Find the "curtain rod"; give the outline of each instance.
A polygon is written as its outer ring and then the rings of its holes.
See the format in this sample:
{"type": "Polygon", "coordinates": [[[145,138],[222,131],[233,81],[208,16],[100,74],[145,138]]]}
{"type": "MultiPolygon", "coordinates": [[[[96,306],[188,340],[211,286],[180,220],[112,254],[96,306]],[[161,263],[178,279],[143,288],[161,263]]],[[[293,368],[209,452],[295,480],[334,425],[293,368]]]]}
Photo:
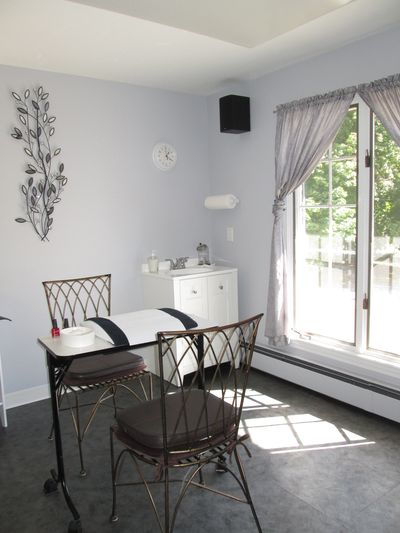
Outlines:
{"type": "Polygon", "coordinates": [[[395,74],[374,81],[339,89],[323,94],[311,96],[281,104],[278,104],[274,110],[275,113],[283,109],[287,109],[295,107],[301,107],[306,105],[323,103],[330,99],[345,95],[353,91],[355,93],[367,89],[374,89],[378,90],[399,85],[400,83],[400,74],[395,74]]]}

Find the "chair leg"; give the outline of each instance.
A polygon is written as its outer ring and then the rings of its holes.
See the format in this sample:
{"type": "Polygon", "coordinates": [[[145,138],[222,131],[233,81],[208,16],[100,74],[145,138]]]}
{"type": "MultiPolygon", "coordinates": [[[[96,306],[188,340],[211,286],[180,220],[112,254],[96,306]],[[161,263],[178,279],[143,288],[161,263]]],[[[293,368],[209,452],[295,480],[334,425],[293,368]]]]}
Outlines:
{"type": "Polygon", "coordinates": [[[165,524],[164,533],[169,533],[173,530],[170,530],[170,521],[169,510],[170,506],[169,497],[169,469],[165,467],[164,476],[164,514],[165,512],[164,521],[165,524]]]}
{"type": "Polygon", "coordinates": [[[189,469],[183,480],[182,479],[181,488],[178,497],[175,503],[174,509],[170,521],[170,531],[172,532],[175,526],[175,522],[177,517],[180,506],[185,496],[187,491],[195,478],[198,474],[200,480],[198,485],[206,488],[202,471],[203,465],[196,465],[189,469]]]}
{"type": "Polygon", "coordinates": [[[76,425],[75,423],[76,430],[76,434],[79,452],[80,464],[80,477],[86,477],[87,473],[84,466],[83,455],[82,445],[83,437],[81,430],[80,416],[79,395],[78,393],[74,392],[75,396],[75,413],[76,425]]]}
{"type": "MultiPolygon", "coordinates": [[[[140,384],[141,394],[133,389],[129,386],[124,383],[119,383],[115,385],[115,394],[119,388],[123,388],[127,390],[131,394],[139,401],[146,401],[153,398],[153,385],[152,376],[151,372],[147,372],[147,373],[137,378],[140,384]],[[144,382],[147,374],[148,381],[148,387],[144,382]]],[[[115,401],[115,397],[113,397],[114,405],[114,409],[118,411],[118,407],[115,401]]]]}
{"type": "Polygon", "coordinates": [[[226,457],[225,455],[221,455],[218,459],[216,467],[216,472],[219,473],[225,473],[227,472],[226,463],[226,457]]]}
{"type": "Polygon", "coordinates": [[[152,400],[153,398],[153,386],[152,373],[150,372],[148,373],[149,385],[149,399],[152,400]]]}
{"type": "Polygon", "coordinates": [[[103,401],[111,396],[113,401],[114,415],[116,415],[117,409],[115,397],[117,386],[112,386],[105,389],[100,397],[93,405],[92,409],[85,424],[82,424],[81,417],[81,412],[82,406],[80,406],[79,395],[80,393],[71,388],[70,389],[75,398],[74,406],[71,404],[65,390],[60,396],[60,402],[66,396],[71,414],[77,440],[80,462],[80,477],[86,477],[87,473],[85,468],[83,454],[83,440],[99,408],[103,401]]]}
{"type": "Polygon", "coordinates": [[[84,466],[82,446],[82,442],[84,434],[81,430],[80,416],[79,395],[75,390],[71,389],[71,391],[75,398],[75,404],[72,408],[67,395],[67,399],[75,431],[78,446],[80,462],[80,476],[84,478],[87,474],[84,466]]]}
{"type": "MultiPolygon", "coordinates": [[[[83,428],[81,428],[80,413],[81,409],[79,405],[79,393],[74,392],[76,401],[75,405],[76,419],[76,425],[75,425],[78,443],[80,460],[81,467],[80,476],[84,478],[87,474],[84,466],[83,455],[83,450],[82,448],[83,440],[102,402],[109,397],[108,395],[110,390],[114,402],[115,402],[115,395],[116,387],[114,386],[110,388],[106,388],[100,397],[95,403],[86,423],[83,428]]],[[[115,403],[114,404],[115,413],[116,415],[116,407],[115,403]]]]}
{"type": "Polygon", "coordinates": [[[258,532],[262,533],[261,526],[257,515],[255,509],[251,496],[248,485],[244,470],[237,448],[234,449],[234,454],[239,473],[242,481],[244,491],[247,501],[251,508],[252,513],[255,521],[258,532]]]}
{"type": "Polygon", "coordinates": [[[52,423],[50,431],[48,436],[48,440],[52,441],[54,437],[54,424],[52,423]]]}
{"type": "Polygon", "coordinates": [[[116,398],[117,388],[116,386],[112,386],[110,390],[111,390],[113,404],[114,412],[114,418],[116,418],[117,414],[117,409],[116,398]]]}
{"type": "Polygon", "coordinates": [[[201,468],[199,471],[199,482],[201,485],[205,485],[203,473],[201,468]]]}
{"type": "Polygon", "coordinates": [[[117,470],[115,464],[114,443],[113,434],[113,430],[110,426],[110,446],[111,466],[112,488],[112,510],[110,518],[110,522],[115,522],[120,519],[116,513],[116,480],[117,470]]]}
{"type": "MultiPolygon", "coordinates": [[[[143,395],[143,398],[145,401],[153,399],[153,387],[152,376],[151,372],[147,372],[148,383],[148,387],[144,386],[144,381],[145,375],[139,377],[139,381],[143,395]]],[[[135,396],[141,401],[143,401],[139,398],[138,394],[134,393],[135,396]]]]}

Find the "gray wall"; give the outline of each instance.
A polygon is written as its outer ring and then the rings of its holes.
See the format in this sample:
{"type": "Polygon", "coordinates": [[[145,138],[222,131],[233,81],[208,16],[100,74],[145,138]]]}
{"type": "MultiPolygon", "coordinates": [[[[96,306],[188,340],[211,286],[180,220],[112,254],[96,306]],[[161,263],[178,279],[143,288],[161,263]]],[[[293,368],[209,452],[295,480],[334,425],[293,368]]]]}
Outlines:
{"type": "MultiPolygon", "coordinates": [[[[239,312],[242,318],[258,312],[265,312],[272,226],[272,205],[274,194],[274,142],[276,121],[273,111],[278,104],[369,81],[400,72],[400,61],[398,52],[400,41],[400,31],[396,30],[366,39],[332,52],[301,63],[248,83],[234,86],[223,93],[208,97],[208,114],[209,118],[208,133],[211,184],[214,194],[232,192],[240,198],[240,206],[234,210],[217,212],[213,215],[214,253],[228,260],[239,267],[239,312]],[[219,133],[218,97],[230,93],[250,96],[251,110],[251,132],[238,135],[219,133]],[[234,243],[226,241],[226,226],[234,226],[234,243]]],[[[265,343],[263,323],[258,343],[265,343]]]]}
{"type": "Polygon", "coordinates": [[[400,30],[367,39],[242,85],[233,86],[222,94],[237,93],[251,96],[252,132],[240,135],[220,134],[219,125],[218,94],[205,98],[30,70],[0,67],[0,110],[2,118],[0,141],[1,194],[0,199],[0,315],[11,316],[13,323],[0,323],[0,343],[6,391],[10,393],[46,384],[44,353],[36,343],[36,337],[49,333],[49,321],[41,280],[111,272],[113,277],[113,309],[115,313],[140,308],[142,304],[140,265],[153,248],[162,257],[194,254],[198,241],[211,243],[213,256],[239,267],[239,312],[242,317],[265,309],[272,219],[271,210],[274,188],[274,165],[275,105],[288,101],[371,80],[400,71],[400,63],[397,52],[400,41],[400,30]],[[20,143],[8,136],[17,119],[10,91],[43,84],[50,93],[51,108],[57,118],[55,140],[63,149],[62,158],[69,181],[54,217],[54,227],[48,243],[41,243],[28,226],[15,223],[14,218],[22,215],[19,187],[23,181],[25,159],[20,143]],[[172,173],[156,171],[151,159],[152,146],[159,140],[168,140],[178,148],[178,165],[172,173]],[[215,194],[230,192],[240,197],[240,205],[233,211],[211,212],[203,208],[204,197],[211,192],[215,194]],[[234,226],[234,243],[226,242],[227,226],[234,226]]]}
{"type": "Polygon", "coordinates": [[[0,111],[1,115],[0,150],[1,193],[0,198],[0,315],[12,317],[13,323],[0,322],[0,350],[2,357],[5,386],[7,394],[47,383],[44,354],[36,341],[37,337],[49,334],[50,323],[41,280],[112,272],[112,307],[114,313],[142,308],[140,267],[152,250],[156,250],[161,258],[182,255],[195,255],[198,241],[211,242],[211,221],[202,204],[210,189],[207,159],[207,119],[205,99],[176,93],[15,68],[0,67],[0,111]],[[43,85],[50,94],[50,108],[57,118],[54,139],[62,148],[62,157],[68,182],[54,215],[54,229],[50,232],[49,243],[41,242],[28,224],[17,224],[13,218],[23,215],[19,187],[25,180],[25,157],[22,144],[9,136],[18,119],[10,92],[43,85]],[[152,146],[161,139],[176,145],[179,160],[173,172],[161,172],[152,163],[152,146]]]}

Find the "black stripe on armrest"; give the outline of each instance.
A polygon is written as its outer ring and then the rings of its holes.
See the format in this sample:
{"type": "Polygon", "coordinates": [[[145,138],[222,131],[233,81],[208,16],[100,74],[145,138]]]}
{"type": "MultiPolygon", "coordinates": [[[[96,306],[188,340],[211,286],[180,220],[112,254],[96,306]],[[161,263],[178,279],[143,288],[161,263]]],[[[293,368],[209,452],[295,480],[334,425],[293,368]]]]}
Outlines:
{"type": "Polygon", "coordinates": [[[103,329],[111,338],[113,343],[118,346],[121,345],[125,345],[125,346],[129,345],[129,341],[122,329],[118,327],[115,323],[108,319],[103,317],[94,317],[86,320],[93,321],[103,329]]]}
{"type": "Polygon", "coordinates": [[[180,321],[185,328],[186,329],[190,329],[194,328],[198,326],[198,323],[191,318],[191,317],[180,311],[172,308],[162,308],[158,309],[174,317],[180,321]]]}

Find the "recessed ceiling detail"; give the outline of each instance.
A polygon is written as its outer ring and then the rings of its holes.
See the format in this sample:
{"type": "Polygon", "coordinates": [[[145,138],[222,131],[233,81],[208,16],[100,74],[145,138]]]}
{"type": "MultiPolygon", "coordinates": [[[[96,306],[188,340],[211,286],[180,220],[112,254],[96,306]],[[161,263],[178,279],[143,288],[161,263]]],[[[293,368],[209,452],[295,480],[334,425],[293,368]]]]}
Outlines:
{"type": "Polygon", "coordinates": [[[275,0],[135,0],[0,0],[0,64],[150,87],[200,95],[206,95],[232,88],[232,85],[256,78],[380,32],[400,26],[400,0],[275,0]],[[263,16],[260,8],[267,8],[263,16]]]}
{"type": "Polygon", "coordinates": [[[69,0],[71,1],[158,23],[175,28],[188,31],[246,47],[253,47],[266,42],[295,28],[322,16],[349,3],[354,0],[199,0],[69,0]]]}

